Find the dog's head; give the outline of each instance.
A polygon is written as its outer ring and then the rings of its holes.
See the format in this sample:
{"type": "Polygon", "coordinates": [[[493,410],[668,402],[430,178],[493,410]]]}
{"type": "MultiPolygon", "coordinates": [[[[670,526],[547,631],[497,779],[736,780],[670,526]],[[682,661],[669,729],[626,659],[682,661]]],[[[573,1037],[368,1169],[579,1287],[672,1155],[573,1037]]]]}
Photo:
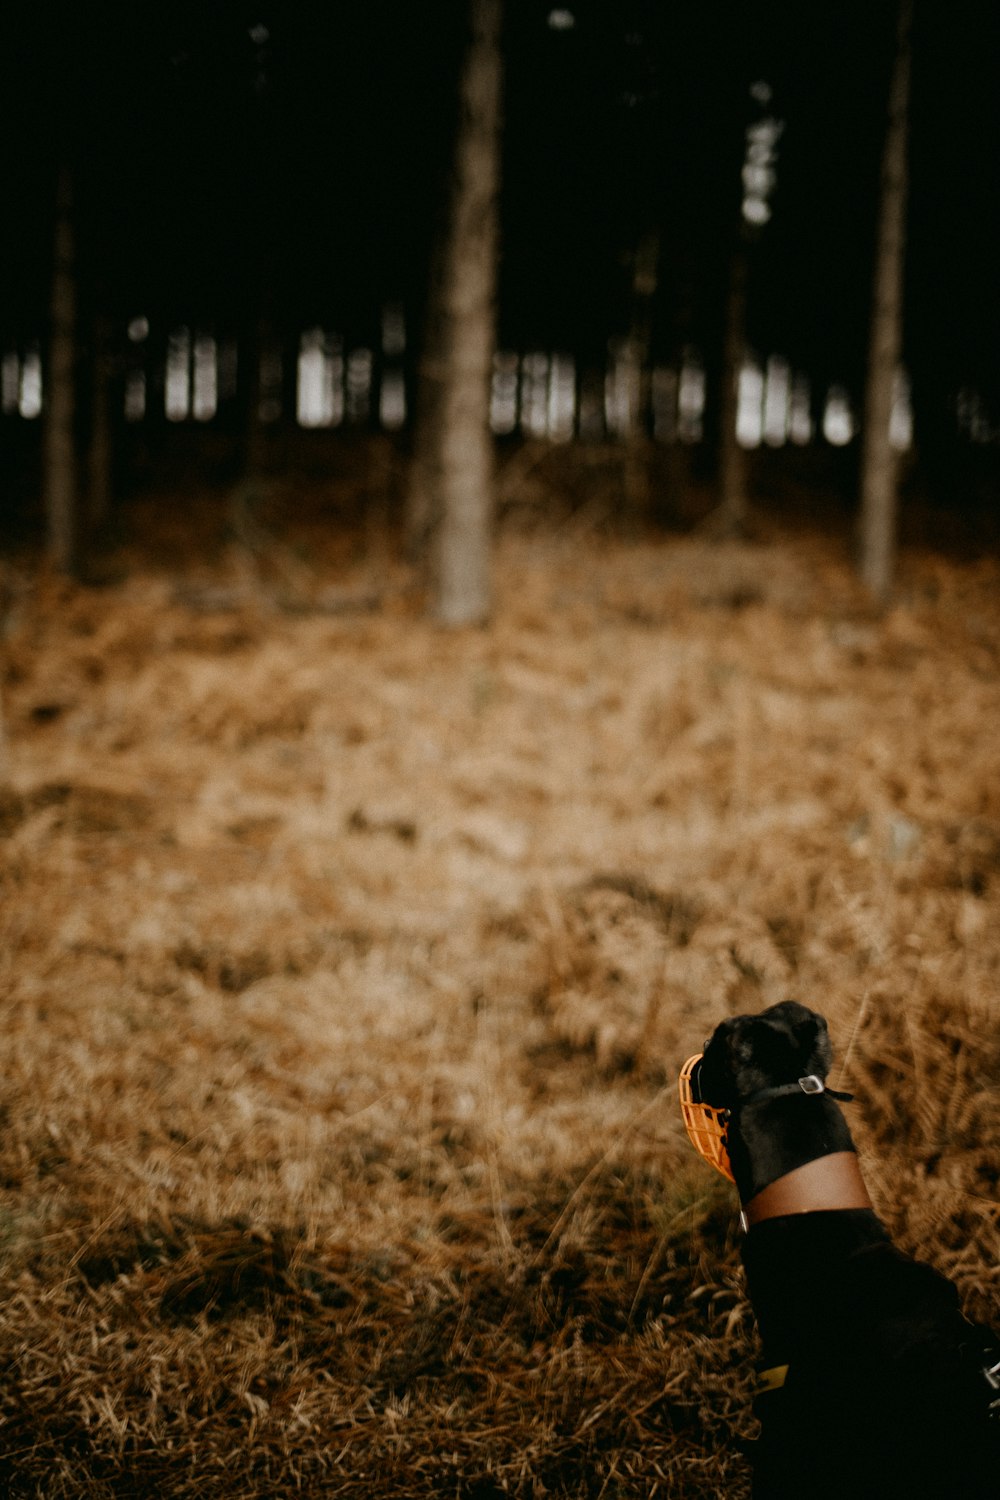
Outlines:
{"type": "Polygon", "coordinates": [[[795,1001],[784,1001],[757,1014],[732,1017],[719,1024],[705,1048],[700,1067],[699,1086],[702,1100],[718,1109],[732,1109],[761,1090],[812,1075],[825,1079],[833,1060],[826,1019],[795,1001]]]}

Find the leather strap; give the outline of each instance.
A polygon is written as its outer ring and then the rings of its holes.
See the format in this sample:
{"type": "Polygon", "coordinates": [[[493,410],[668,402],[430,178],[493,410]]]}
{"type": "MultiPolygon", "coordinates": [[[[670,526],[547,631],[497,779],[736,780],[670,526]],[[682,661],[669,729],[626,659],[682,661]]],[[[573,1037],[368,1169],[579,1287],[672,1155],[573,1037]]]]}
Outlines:
{"type": "Polygon", "coordinates": [[[855,1098],[853,1094],[831,1088],[816,1074],[801,1077],[793,1082],[764,1088],[739,1101],[738,1109],[742,1109],[749,1105],[780,1097],[801,1094],[812,1097],[824,1094],[840,1102],[853,1102],[855,1098]]]}
{"type": "Polygon", "coordinates": [[[747,1224],[751,1226],[765,1219],[791,1214],[838,1209],[871,1209],[872,1205],[855,1153],[851,1151],[842,1151],[819,1157],[777,1179],[752,1198],[744,1207],[743,1212],[747,1224]]]}

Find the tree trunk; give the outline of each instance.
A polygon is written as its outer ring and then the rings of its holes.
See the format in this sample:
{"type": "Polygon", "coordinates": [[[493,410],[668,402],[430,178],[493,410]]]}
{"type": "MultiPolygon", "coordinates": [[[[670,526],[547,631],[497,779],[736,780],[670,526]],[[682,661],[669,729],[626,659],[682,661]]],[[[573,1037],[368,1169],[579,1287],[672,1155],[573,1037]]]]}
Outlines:
{"type": "Polygon", "coordinates": [[[723,535],[741,535],[746,530],[748,513],[745,454],[737,439],[737,422],[740,378],[746,353],[746,293],[748,252],[743,231],[732,255],[726,314],[726,325],[722,377],[719,477],[720,506],[712,519],[713,529],[723,535]]]}
{"type": "Polygon", "coordinates": [[[630,369],[629,418],[624,450],[624,522],[627,533],[635,535],[648,518],[650,506],[649,461],[650,449],[648,424],[651,405],[652,368],[651,363],[653,308],[658,280],[660,253],[659,231],[651,230],[641,236],[636,249],[633,268],[631,325],[628,343],[630,369]]]}
{"type": "Polygon", "coordinates": [[[911,53],[912,0],[899,0],[896,49],[890,88],[887,130],[883,154],[879,219],[877,235],[872,318],[866,388],[861,483],[860,568],[863,581],[881,603],[889,597],[895,562],[898,497],[898,460],[890,440],[890,425],[896,377],[902,348],[903,282],[906,222],[908,109],[911,53]]]}
{"type": "Polygon", "coordinates": [[[721,381],[718,478],[719,506],[708,519],[707,529],[719,536],[746,535],[750,508],[747,490],[747,458],[738,436],[739,392],[747,350],[747,308],[752,249],[771,217],[770,200],[776,181],[777,145],[785,124],[771,113],[772,90],[765,80],[759,80],[749,88],[756,110],[745,130],[744,160],[741,173],[742,193],[739,227],[730,257],[721,381]]]}
{"type": "Polygon", "coordinates": [[[426,478],[433,514],[433,613],[442,624],[459,625],[482,622],[488,617],[492,604],[491,561],[494,508],[493,444],[489,421],[490,390],[495,342],[495,299],[497,266],[501,88],[501,0],[471,0],[472,35],[461,78],[461,108],[455,159],[450,218],[442,263],[439,394],[435,412],[427,414],[426,478]]]}
{"type": "MultiPolygon", "coordinates": [[[[269,323],[261,312],[256,308],[245,321],[238,351],[237,377],[242,404],[242,416],[240,476],[243,482],[253,484],[266,472],[269,446],[267,429],[262,418],[263,383],[262,379],[263,363],[269,344],[269,323]]],[[[258,296],[263,277],[256,277],[258,296]]]]}
{"type": "Polygon", "coordinates": [[[112,393],[112,365],[110,329],[107,317],[98,313],[94,323],[94,334],[89,471],[88,521],[90,530],[99,531],[108,524],[111,514],[113,494],[112,393]]]}
{"type": "Polygon", "coordinates": [[[50,310],[50,340],[46,389],[43,458],[43,488],[47,530],[47,555],[52,566],[61,573],[73,573],[78,563],[78,483],[75,432],[76,402],[75,374],[76,344],[75,339],[76,301],[71,182],[68,170],[63,166],[58,179],[50,310]]]}

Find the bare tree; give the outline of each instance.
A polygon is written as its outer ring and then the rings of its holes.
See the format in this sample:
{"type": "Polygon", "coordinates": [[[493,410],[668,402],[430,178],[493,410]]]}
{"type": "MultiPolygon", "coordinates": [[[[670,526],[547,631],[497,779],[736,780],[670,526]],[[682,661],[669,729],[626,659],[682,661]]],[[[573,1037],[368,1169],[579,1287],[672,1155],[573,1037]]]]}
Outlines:
{"type": "Polygon", "coordinates": [[[412,538],[429,531],[431,539],[432,609],[444,625],[478,623],[488,617],[492,601],[491,566],[494,507],[493,445],[489,422],[490,387],[495,340],[502,61],[500,48],[501,0],[471,0],[471,38],[463,65],[460,89],[460,115],[453,171],[449,221],[441,255],[439,285],[431,294],[439,299],[429,319],[430,335],[420,377],[427,385],[417,437],[408,529],[412,538]]]}
{"type": "Polygon", "coordinates": [[[89,530],[100,531],[110,520],[113,497],[112,385],[113,365],[109,319],[103,312],[98,312],[93,322],[90,434],[88,465],[88,492],[87,521],[89,530]]]}
{"type": "Polygon", "coordinates": [[[746,293],[748,274],[748,248],[745,224],[731,256],[727,292],[719,457],[719,505],[711,520],[711,529],[721,536],[741,536],[747,528],[749,508],[747,493],[745,453],[737,438],[737,422],[741,373],[746,354],[746,293]]]}
{"type": "Polygon", "coordinates": [[[758,109],[745,132],[745,152],[741,175],[742,193],[739,228],[731,255],[727,291],[719,440],[719,506],[708,519],[708,529],[719,536],[742,535],[747,529],[750,511],[748,496],[746,456],[737,436],[740,382],[747,351],[747,294],[752,250],[771,216],[770,200],[775,188],[777,145],[785,126],[770,111],[772,92],[769,84],[760,79],[751,86],[750,95],[758,109]]]}
{"type": "Polygon", "coordinates": [[[60,572],[71,573],[76,569],[79,548],[77,455],[75,437],[76,403],[76,296],[74,254],[72,186],[68,167],[61,167],[57,186],[50,310],[50,334],[43,453],[43,488],[47,530],[47,552],[50,563],[60,572]]]}
{"type": "Polygon", "coordinates": [[[876,247],[873,303],[866,388],[861,480],[860,567],[862,579],[877,599],[884,602],[890,594],[895,562],[898,503],[898,459],[890,438],[890,424],[902,349],[903,285],[906,226],[908,116],[911,62],[912,0],[899,0],[895,56],[889,93],[888,120],[882,162],[880,205],[876,247]]]}
{"type": "Polygon", "coordinates": [[[652,366],[651,362],[653,310],[659,274],[660,252],[660,235],[658,229],[650,229],[639,238],[633,261],[630,335],[628,339],[626,364],[629,390],[627,425],[624,435],[624,514],[627,528],[634,533],[647,517],[649,508],[649,450],[648,419],[651,406],[652,366]]]}

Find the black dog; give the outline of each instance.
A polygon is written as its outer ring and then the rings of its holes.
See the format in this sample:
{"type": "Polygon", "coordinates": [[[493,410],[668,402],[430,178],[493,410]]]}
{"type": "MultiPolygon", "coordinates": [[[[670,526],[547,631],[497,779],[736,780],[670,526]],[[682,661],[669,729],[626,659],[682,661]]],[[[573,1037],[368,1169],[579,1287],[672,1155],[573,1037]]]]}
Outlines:
{"type": "Polygon", "coordinates": [[[705,1048],[697,1081],[703,1103],[729,1111],[726,1143],[747,1226],[742,1258],[764,1352],[755,1408],[762,1430],[751,1448],[754,1499],[848,1500],[1000,1500],[1000,1366],[1000,1350],[989,1331],[962,1318],[956,1288],[932,1269],[896,1251],[870,1205],[847,1124],[834,1092],[822,1087],[833,1057],[825,1020],[800,1004],[785,1001],[756,1016],[739,1016],[722,1022],[705,1048]]]}

